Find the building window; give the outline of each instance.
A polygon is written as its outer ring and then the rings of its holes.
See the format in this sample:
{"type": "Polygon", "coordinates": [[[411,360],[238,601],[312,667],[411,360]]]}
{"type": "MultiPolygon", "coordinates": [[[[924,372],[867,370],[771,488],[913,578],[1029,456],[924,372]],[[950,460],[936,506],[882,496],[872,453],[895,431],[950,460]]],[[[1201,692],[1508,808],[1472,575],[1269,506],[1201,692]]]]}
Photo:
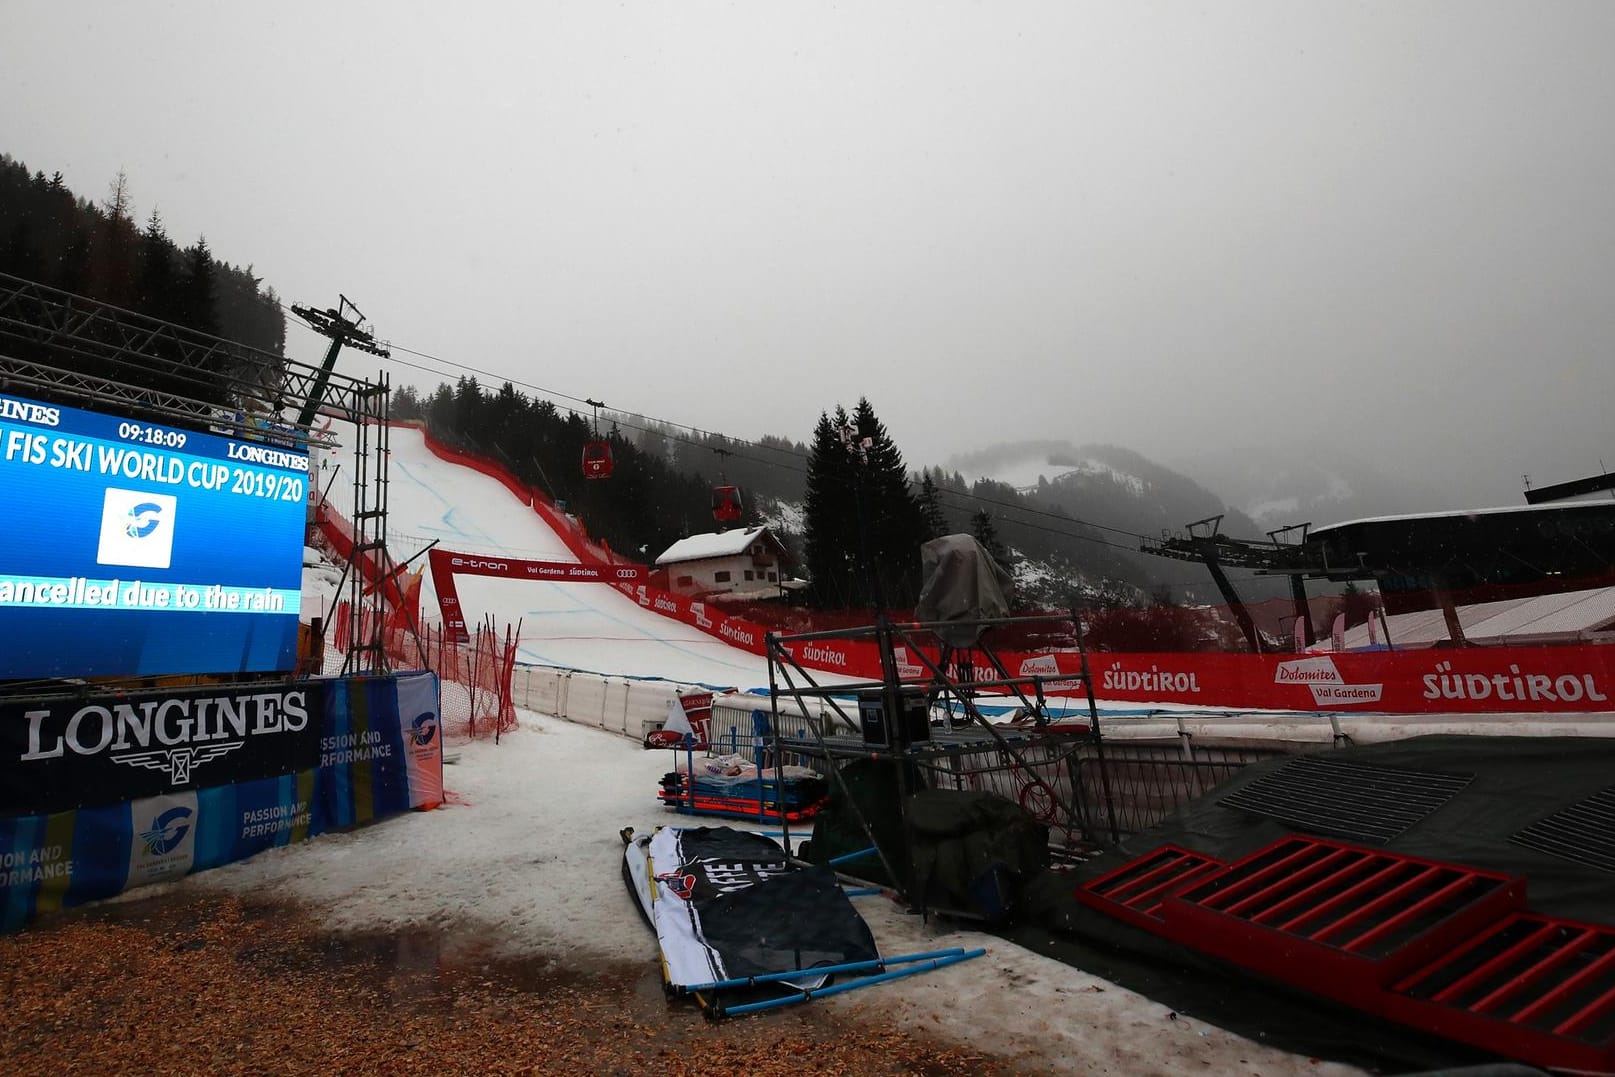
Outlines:
{"type": "Polygon", "coordinates": [[[747,581],[754,581],[754,574],[753,570],[748,569],[744,571],[744,579],[747,581]]]}
{"type": "Polygon", "coordinates": [[[725,583],[730,582],[731,578],[730,570],[719,571],[714,573],[714,581],[718,583],[725,583]]]}
{"type": "Polygon", "coordinates": [[[770,582],[775,582],[777,579],[777,574],[773,571],[769,571],[767,574],[767,580],[770,582]]]}
{"type": "Polygon", "coordinates": [[[682,587],[686,587],[693,586],[693,577],[689,575],[684,575],[676,578],[675,586],[682,587]]]}

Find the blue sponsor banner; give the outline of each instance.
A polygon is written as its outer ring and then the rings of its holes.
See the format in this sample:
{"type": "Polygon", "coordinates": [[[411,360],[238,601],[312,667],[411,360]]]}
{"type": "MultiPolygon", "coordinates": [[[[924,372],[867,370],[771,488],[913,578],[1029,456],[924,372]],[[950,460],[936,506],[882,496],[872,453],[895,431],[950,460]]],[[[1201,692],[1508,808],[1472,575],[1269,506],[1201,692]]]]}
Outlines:
{"type": "Polygon", "coordinates": [[[15,930],[30,918],[36,905],[39,885],[47,877],[45,872],[70,871],[70,860],[64,859],[64,850],[49,848],[43,840],[44,819],[40,817],[0,818],[0,929],[15,930]]]}
{"type": "Polygon", "coordinates": [[[316,771],[312,770],[199,791],[198,830],[193,870],[201,870],[244,859],[263,851],[302,840],[316,833],[313,815],[316,771]]]}
{"type": "Polygon", "coordinates": [[[242,859],[333,830],[348,829],[412,809],[437,807],[443,799],[437,677],[424,672],[300,684],[323,697],[309,709],[321,718],[320,765],[284,774],[198,788],[182,788],[123,802],[43,814],[0,816],[0,931],[15,931],[39,915],[242,859]]]}
{"type": "Polygon", "coordinates": [[[0,394],[0,487],[23,513],[0,532],[0,649],[0,679],[280,671],[294,669],[309,477],[307,451],[138,421],[0,394]]]}

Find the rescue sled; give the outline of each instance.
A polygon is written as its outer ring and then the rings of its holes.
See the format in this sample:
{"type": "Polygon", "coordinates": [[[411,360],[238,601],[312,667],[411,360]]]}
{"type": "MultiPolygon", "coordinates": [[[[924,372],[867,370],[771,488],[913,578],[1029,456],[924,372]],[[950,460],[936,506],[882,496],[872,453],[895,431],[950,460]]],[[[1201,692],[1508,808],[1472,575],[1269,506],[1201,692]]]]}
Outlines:
{"type": "Polygon", "coordinates": [[[790,766],[781,769],[761,768],[739,756],[697,757],[689,752],[677,761],[678,769],[663,775],[657,795],[663,806],[690,814],[750,820],[761,822],[803,821],[812,819],[828,802],[829,786],[824,777],[806,768],[790,766]]]}

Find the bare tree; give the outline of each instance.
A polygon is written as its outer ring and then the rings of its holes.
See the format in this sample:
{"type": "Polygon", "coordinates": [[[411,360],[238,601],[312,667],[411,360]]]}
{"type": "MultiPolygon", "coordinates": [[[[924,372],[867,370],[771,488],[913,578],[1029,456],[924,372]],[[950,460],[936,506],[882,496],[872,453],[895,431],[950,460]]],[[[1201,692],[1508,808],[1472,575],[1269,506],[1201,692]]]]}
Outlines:
{"type": "Polygon", "coordinates": [[[120,168],[110,186],[104,206],[105,211],[114,222],[128,222],[132,220],[133,208],[126,172],[120,168]]]}

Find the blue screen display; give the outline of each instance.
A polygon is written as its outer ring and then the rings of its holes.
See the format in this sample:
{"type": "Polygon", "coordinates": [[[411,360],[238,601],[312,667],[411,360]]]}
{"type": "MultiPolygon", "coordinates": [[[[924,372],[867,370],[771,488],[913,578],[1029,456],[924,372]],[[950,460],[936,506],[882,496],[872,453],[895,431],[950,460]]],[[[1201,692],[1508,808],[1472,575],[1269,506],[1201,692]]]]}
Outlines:
{"type": "Polygon", "coordinates": [[[300,448],[204,433],[0,394],[0,489],[10,518],[0,530],[0,679],[282,671],[296,666],[309,455],[300,448]]]}

